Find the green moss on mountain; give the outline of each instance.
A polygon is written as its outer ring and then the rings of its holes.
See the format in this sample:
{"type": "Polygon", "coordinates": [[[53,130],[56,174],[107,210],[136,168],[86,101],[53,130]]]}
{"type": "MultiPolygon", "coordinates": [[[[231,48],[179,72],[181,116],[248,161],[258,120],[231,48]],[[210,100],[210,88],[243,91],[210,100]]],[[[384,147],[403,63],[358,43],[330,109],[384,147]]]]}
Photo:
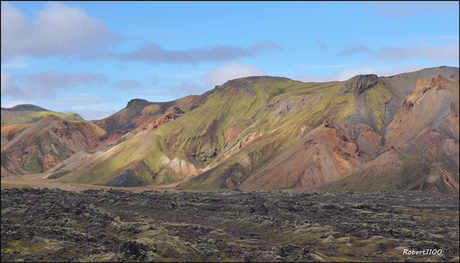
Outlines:
{"type": "Polygon", "coordinates": [[[39,111],[37,112],[44,111],[50,111],[46,109],[35,105],[29,104],[19,104],[21,105],[17,105],[10,108],[1,108],[2,110],[11,111],[39,111]]]}
{"type": "Polygon", "coordinates": [[[83,120],[83,118],[77,114],[72,112],[66,113],[62,113],[51,111],[34,105],[27,104],[23,105],[18,105],[14,107],[10,108],[1,108],[1,124],[14,124],[33,123],[38,121],[44,118],[49,115],[53,115],[61,118],[65,120],[83,120]]]}
{"type": "Polygon", "coordinates": [[[29,153],[26,158],[23,168],[32,173],[39,173],[43,172],[43,166],[41,161],[39,157],[37,152],[34,151],[34,152],[29,153]]]}
{"type": "Polygon", "coordinates": [[[369,95],[369,105],[373,111],[373,117],[376,124],[377,130],[381,131],[383,127],[385,114],[385,103],[389,101],[392,97],[391,92],[384,86],[383,81],[379,79],[377,84],[370,89],[365,92],[369,95]]]}

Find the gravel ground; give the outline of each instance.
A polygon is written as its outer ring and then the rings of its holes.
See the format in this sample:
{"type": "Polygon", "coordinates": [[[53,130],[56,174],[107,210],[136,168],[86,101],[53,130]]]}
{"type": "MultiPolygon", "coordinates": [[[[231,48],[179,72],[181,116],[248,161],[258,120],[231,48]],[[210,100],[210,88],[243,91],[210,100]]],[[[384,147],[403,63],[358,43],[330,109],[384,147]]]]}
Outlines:
{"type": "Polygon", "coordinates": [[[179,192],[150,190],[137,193],[124,190],[108,190],[90,189],[79,192],[66,191],[57,189],[23,187],[3,189],[1,193],[1,261],[222,261],[438,261],[459,261],[459,195],[430,194],[412,191],[385,192],[364,194],[348,192],[340,193],[290,193],[278,191],[247,192],[243,191],[217,192],[179,192]]]}

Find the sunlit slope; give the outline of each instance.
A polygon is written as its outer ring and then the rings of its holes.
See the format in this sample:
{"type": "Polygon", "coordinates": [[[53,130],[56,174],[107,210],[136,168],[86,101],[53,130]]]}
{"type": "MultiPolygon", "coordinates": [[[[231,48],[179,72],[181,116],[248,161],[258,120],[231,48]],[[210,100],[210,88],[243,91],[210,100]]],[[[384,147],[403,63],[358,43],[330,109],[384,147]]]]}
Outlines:
{"type": "MultiPolygon", "coordinates": [[[[351,92],[338,96],[339,92],[342,86],[341,82],[330,82],[326,83],[301,83],[287,89],[260,107],[254,117],[257,121],[252,126],[245,129],[241,136],[222,150],[223,156],[230,156],[227,161],[197,177],[183,183],[178,187],[187,189],[228,188],[239,185],[243,188],[251,190],[260,189],[280,189],[301,186],[309,181],[312,183],[331,180],[327,177],[333,178],[337,175],[317,175],[317,171],[310,173],[305,173],[303,168],[306,164],[302,158],[304,153],[296,148],[305,143],[305,137],[324,122],[324,126],[332,127],[330,123],[339,122],[352,114],[355,103],[355,95],[351,92]],[[301,178],[305,178],[304,183],[301,178]]],[[[332,146],[325,150],[333,157],[332,146]]],[[[332,136],[337,137],[335,129],[332,136]]],[[[304,146],[299,147],[303,150],[304,146]]],[[[322,134],[321,130],[318,134],[322,134]]]]}
{"type": "MultiPolygon", "coordinates": [[[[253,89],[251,80],[243,79],[232,81],[214,90],[196,106],[178,119],[162,126],[152,132],[155,136],[157,147],[151,147],[148,152],[152,157],[153,164],[149,162],[151,176],[156,183],[168,183],[183,180],[191,176],[195,176],[203,171],[198,171],[204,168],[219,155],[221,147],[226,143],[225,132],[228,127],[236,124],[245,128],[253,122],[252,118],[259,107],[267,102],[269,98],[276,95],[289,86],[299,83],[285,78],[278,78],[262,77],[254,80],[264,79],[270,80],[268,84],[263,80],[257,88],[253,89]],[[279,85],[272,86],[272,80],[279,85]]],[[[141,139],[136,137],[123,143],[127,148],[122,150],[117,147],[111,150],[115,157],[94,168],[94,171],[98,171],[105,176],[112,177],[128,170],[132,171],[138,165],[135,158],[121,156],[123,151],[133,151],[138,145],[132,141],[141,139]],[[110,162],[117,163],[117,169],[104,169],[108,167],[114,167],[110,162]],[[120,164],[124,168],[119,168],[120,164]]],[[[97,174],[98,172],[91,171],[86,174],[97,174]]],[[[86,181],[82,177],[78,177],[81,182],[86,181]]],[[[66,181],[70,174],[61,179],[66,181]]]]}
{"type": "Polygon", "coordinates": [[[23,105],[18,105],[11,108],[1,108],[1,124],[19,124],[32,123],[44,118],[50,114],[56,116],[65,120],[84,120],[78,114],[70,112],[68,113],[62,113],[50,111],[46,109],[34,105],[28,104],[21,104],[23,105]]]}
{"type": "MultiPolygon", "coordinates": [[[[111,150],[106,159],[86,165],[84,169],[75,171],[65,176],[60,180],[71,182],[104,184],[117,177],[136,179],[144,185],[153,182],[159,184],[188,180],[179,186],[185,189],[209,189],[230,188],[243,183],[253,174],[252,178],[247,184],[250,189],[269,188],[277,189],[304,185],[336,179],[356,166],[365,162],[365,157],[360,157],[351,164],[341,164],[341,151],[356,151],[352,146],[327,147],[322,154],[335,163],[336,168],[332,169],[334,175],[321,175],[321,170],[315,170],[310,174],[303,171],[304,162],[297,158],[281,157],[275,162],[281,173],[275,175],[281,179],[273,181],[270,185],[250,185],[254,178],[262,176],[264,181],[271,181],[272,173],[257,173],[258,169],[282,152],[287,151],[303,137],[326,121],[330,123],[337,123],[351,116],[355,110],[355,105],[357,98],[370,113],[364,117],[372,123],[379,123],[373,118],[381,118],[379,114],[374,114],[373,107],[382,107],[367,93],[386,89],[380,81],[376,80],[368,89],[359,94],[354,90],[342,91],[342,82],[304,83],[284,78],[268,77],[250,77],[230,81],[212,91],[189,111],[176,120],[166,124],[153,131],[152,146],[141,154],[137,148],[140,139],[136,137],[111,150]],[[303,174],[289,174],[294,169],[303,174]],[[292,159],[288,163],[281,158],[292,159]],[[147,180],[146,174],[150,174],[151,180],[147,180]],[[285,167],[294,163],[296,167],[285,167]],[[148,162],[144,159],[150,156],[148,162]],[[299,176],[306,179],[299,180],[299,176]]],[[[337,132],[334,128],[330,136],[337,136],[337,132]]]]}
{"type": "MultiPolygon", "coordinates": [[[[103,154],[97,154],[94,158],[90,158],[87,164],[70,172],[63,176],[59,181],[63,182],[89,184],[104,184],[108,182],[124,171],[129,171],[124,185],[113,185],[116,186],[134,186],[147,185],[155,182],[152,178],[153,172],[150,168],[156,166],[162,151],[158,147],[156,136],[149,133],[137,137],[117,145],[112,148],[103,154]],[[132,173],[137,179],[130,178],[132,173]]],[[[125,176],[122,174],[118,181],[123,181],[125,176]]]]}
{"type": "Polygon", "coordinates": [[[349,189],[364,191],[374,191],[378,189],[416,189],[458,193],[458,68],[441,67],[432,69],[426,69],[405,75],[409,80],[401,80],[391,83],[369,75],[357,76],[329,89],[321,87],[324,94],[321,99],[333,97],[302,111],[302,116],[288,115],[294,123],[287,122],[278,126],[258,125],[258,130],[271,131],[253,141],[242,155],[236,154],[226,162],[197,177],[182,183],[178,188],[189,189],[210,189],[239,187],[246,190],[269,189],[280,189],[306,186],[341,179],[345,182],[350,175],[357,174],[356,169],[396,147],[405,161],[404,165],[390,165],[384,176],[374,176],[376,171],[386,169],[386,164],[372,162],[369,170],[361,174],[373,179],[363,181],[348,185],[349,189]],[[322,111],[321,120],[327,120],[331,122],[329,129],[318,127],[321,131],[310,131],[321,123],[313,121],[316,115],[303,119],[309,112],[313,112],[322,111]],[[416,103],[411,114],[417,116],[409,121],[401,119],[401,112],[406,112],[409,103],[416,103]],[[417,172],[423,161],[433,160],[423,172],[417,172]],[[289,130],[304,130],[297,136],[289,136],[289,130]],[[392,129],[396,122],[402,124],[403,130],[392,129]],[[447,79],[436,74],[443,73],[455,79],[447,79]],[[345,99],[346,103],[337,103],[344,96],[350,96],[345,99]],[[327,111],[338,108],[339,115],[327,111]],[[274,131],[283,131],[281,136],[276,136],[274,131]],[[427,151],[433,154],[433,158],[426,157],[427,151]],[[392,134],[401,134],[394,139],[392,134]],[[404,173],[400,172],[402,168],[406,169],[404,173]],[[303,136],[301,140],[296,139],[303,136]]]}
{"type": "MultiPolygon", "coordinates": [[[[306,83],[278,77],[251,77],[232,80],[192,100],[184,110],[176,109],[174,117],[170,117],[168,122],[152,130],[147,128],[138,133],[131,131],[129,137],[123,137],[123,142],[105,153],[97,156],[80,168],[63,176],[61,181],[66,182],[99,184],[113,186],[137,186],[141,185],[179,183],[178,188],[190,190],[210,190],[239,188],[247,190],[294,188],[335,181],[339,182],[349,177],[358,182],[354,190],[371,191],[388,186],[407,189],[421,187],[425,190],[437,189],[446,192],[449,187],[455,187],[455,183],[443,188],[436,183],[424,184],[426,180],[433,182],[452,177],[452,183],[458,176],[458,141],[458,68],[441,67],[388,77],[378,77],[373,74],[359,75],[342,82],[306,83]],[[400,158],[415,164],[426,157],[427,151],[434,160],[425,176],[406,178],[400,158]],[[366,180],[360,185],[361,178],[366,178],[384,166],[389,170],[376,180],[366,180]],[[440,179],[431,173],[436,170],[445,175],[440,179]],[[442,71],[454,79],[436,75],[442,71]]],[[[414,165],[406,165],[406,169],[414,169],[414,165]]]]}

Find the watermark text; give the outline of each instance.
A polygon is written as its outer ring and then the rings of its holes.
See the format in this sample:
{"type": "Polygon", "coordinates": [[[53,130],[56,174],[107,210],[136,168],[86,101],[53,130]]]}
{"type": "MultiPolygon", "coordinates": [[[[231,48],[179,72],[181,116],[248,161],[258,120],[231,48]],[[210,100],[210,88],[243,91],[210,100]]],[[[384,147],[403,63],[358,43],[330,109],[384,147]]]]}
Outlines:
{"type": "Polygon", "coordinates": [[[404,249],[403,251],[403,255],[411,255],[426,256],[430,256],[441,255],[442,253],[442,249],[433,249],[419,250],[417,251],[413,249],[412,250],[404,249]]]}

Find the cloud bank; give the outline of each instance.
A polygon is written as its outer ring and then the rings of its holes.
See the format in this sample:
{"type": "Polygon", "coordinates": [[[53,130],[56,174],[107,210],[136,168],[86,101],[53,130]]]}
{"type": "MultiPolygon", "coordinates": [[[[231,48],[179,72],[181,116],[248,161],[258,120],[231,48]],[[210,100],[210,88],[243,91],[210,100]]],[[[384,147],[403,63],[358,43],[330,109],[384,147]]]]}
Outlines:
{"type": "Polygon", "coordinates": [[[281,49],[281,47],[274,42],[261,40],[247,47],[222,45],[217,45],[205,47],[188,49],[189,50],[172,50],[163,48],[155,43],[149,41],[145,42],[142,46],[130,52],[124,53],[118,53],[110,51],[88,51],[80,57],[85,60],[102,59],[115,59],[123,61],[141,61],[149,63],[176,63],[195,64],[201,62],[216,62],[236,59],[255,56],[266,50],[273,49],[281,49]]]}
{"type": "Polygon", "coordinates": [[[14,98],[19,99],[50,98],[54,98],[56,90],[61,89],[75,88],[79,85],[87,86],[97,84],[102,84],[108,82],[108,77],[102,74],[91,73],[89,72],[63,73],[52,71],[48,71],[31,74],[23,74],[17,75],[18,81],[20,83],[14,83],[10,73],[2,70],[2,96],[10,95],[14,98]]]}

